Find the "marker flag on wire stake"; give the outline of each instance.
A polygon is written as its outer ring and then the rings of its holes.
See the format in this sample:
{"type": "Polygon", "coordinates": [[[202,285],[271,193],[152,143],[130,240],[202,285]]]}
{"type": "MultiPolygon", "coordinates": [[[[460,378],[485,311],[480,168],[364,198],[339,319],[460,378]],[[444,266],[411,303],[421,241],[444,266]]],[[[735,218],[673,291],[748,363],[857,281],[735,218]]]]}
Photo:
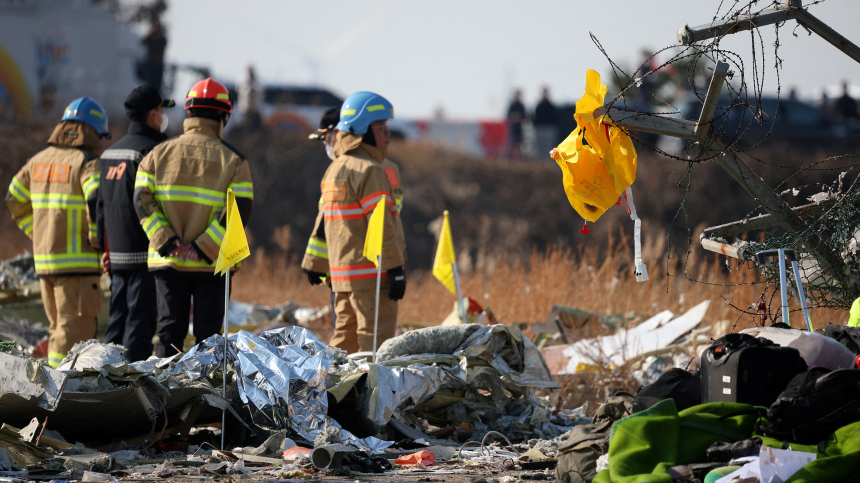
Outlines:
{"type": "Polygon", "coordinates": [[[448,211],[444,211],[444,215],[443,224],[432,270],[433,275],[454,295],[458,294],[455,284],[455,279],[453,265],[456,261],[456,259],[449,220],[448,211]]]}
{"type": "Polygon", "coordinates": [[[231,267],[243,259],[247,258],[250,254],[250,250],[247,242],[241,217],[237,208],[234,194],[231,188],[227,192],[226,215],[227,219],[225,234],[221,244],[215,267],[215,274],[220,275],[227,272],[231,267]]]}
{"type": "Polygon", "coordinates": [[[386,195],[383,195],[381,199],[377,204],[372,213],[369,221],[363,253],[363,256],[372,262],[378,267],[378,258],[382,253],[385,212],[386,208],[386,195]]]}

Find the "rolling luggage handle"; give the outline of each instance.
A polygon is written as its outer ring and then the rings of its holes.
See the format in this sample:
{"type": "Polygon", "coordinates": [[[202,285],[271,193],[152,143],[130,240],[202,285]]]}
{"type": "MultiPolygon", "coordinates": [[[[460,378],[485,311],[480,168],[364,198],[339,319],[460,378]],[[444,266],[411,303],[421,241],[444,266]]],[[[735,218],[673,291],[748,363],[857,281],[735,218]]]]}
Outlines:
{"type": "Polygon", "coordinates": [[[807,328],[809,332],[813,332],[811,322],[806,303],[805,296],[798,265],[796,253],[794,249],[772,249],[757,252],[756,254],[759,264],[764,264],[766,257],[773,256],[777,256],[779,263],[779,271],[782,307],[782,320],[785,324],[790,326],[788,314],[787,283],[785,262],[786,256],[790,260],[797,285],[799,298],[807,328]]]}

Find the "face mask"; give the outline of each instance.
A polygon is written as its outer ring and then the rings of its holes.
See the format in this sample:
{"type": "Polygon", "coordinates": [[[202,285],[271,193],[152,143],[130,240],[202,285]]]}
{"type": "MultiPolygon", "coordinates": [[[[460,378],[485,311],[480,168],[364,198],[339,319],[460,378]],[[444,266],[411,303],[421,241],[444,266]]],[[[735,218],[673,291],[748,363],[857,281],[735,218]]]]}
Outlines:
{"type": "Polygon", "coordinates": [[[327,143],[325,145],[325,150],[328,157],[333,161],[335,158],[333,151],[333,147],[327,143]]]}
{"type": "Polygon", "coordinates": [[[169,123],[169,119],[166,114],[167,113],[161,113],[161,121],[159,129],[160,132],[163,133],[165,132],[167,128],[169,123]]]}

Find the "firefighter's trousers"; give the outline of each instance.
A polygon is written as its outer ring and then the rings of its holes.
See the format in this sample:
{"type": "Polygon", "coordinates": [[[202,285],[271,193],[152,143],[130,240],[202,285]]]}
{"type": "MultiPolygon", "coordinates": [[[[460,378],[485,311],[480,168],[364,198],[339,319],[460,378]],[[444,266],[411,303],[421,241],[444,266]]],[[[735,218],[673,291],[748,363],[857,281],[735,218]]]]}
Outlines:
{"type": "Polygon", "coordinates": [[[101,310],[104,295],[99,285],[100,276],[95,275],[89,276],[64,276],[40,278],[41,294],[47,316],[50,322],[49,331],[49,364],[53,367],[57,367],[75,343],[95,338],[97,330],[97,318],[101,310]]]}
{"type": "Polygon", "coordinates": [[[156,331],[158,314],[157,309],[155,281],[153,276],[148,270],[146,266],[128,270],[116,270],[111,273],[110,323],[105,334],[105,343],[114,343],[126,347],[125,357],[130,363],[148,359],[153,353],[152,339],[156,331]]]}
{"type": "Polygon", "coordinates": [[[225,304],[225,281],[223,276],[210,275],[202,278],[199,274],[185,275],[173,271],[166,270],[154,272],[157,297],[158,323],[158,340],[155,347],[157,357],[167,357],[176,354],[178,349],[182,349],[188,332],[193,298],[193,334],[197,343],[217,333],[223,324],[225,304]]]}
{"type": "MultiPolygon", "coordinates": [[[[335,292],[336,327],[330,345],[343,349],[350,353],[373,350],[373,340],[375,297],[375,290],[363,290],[351,292],[335,292]]],[[[377,348],[387,339],[394,337],[396,328],[398,303],[388,298],[386,289],[380,294],[378,327],[377,334],[377,348]]]]}

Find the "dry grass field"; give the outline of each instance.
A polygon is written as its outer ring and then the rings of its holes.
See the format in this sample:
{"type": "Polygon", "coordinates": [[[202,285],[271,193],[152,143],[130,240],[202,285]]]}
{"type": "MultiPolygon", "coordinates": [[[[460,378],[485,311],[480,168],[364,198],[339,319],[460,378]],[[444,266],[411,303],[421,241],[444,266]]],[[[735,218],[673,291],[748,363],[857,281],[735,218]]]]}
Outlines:
{"type": "MultiPolygon", "coordinates": [[[[606,314],[637,312],[649,315],[666,309],[678,314],[705,300],[712,301],[705,322],[729,320],[736,330],[752,327],[758,319],[743,313],[725,302],[755,312],[749,306],[757,303],[764,288],[756,271],[736,262],[726,265],[726,259],[694,247],[688,258],[682,253],[667,257],[666,240],[662,234],[649,236],[644,240],[643,255],[649,270],[650,281],[638,284],[630,268],[632,257],[632,240],[622,234],[602,240],[594,239],[593,245],[581,245],[578,250],[551,248],[543,252],[534,251],[526,263],[508,261],[504,256],[478,256],[475,261],[463,260],[462,283],[464,293],[491,310],[502,324],[544,321],[553,305],[567,305],[606,314]]],[[[272,305],[292,301],[308,307],[320,307],[329,303],[329,290],[323,286],[309,286],[296,257],[270,256],[258,249],[235,277],[233,295],[235,299],[272,305]]],[[[437,325],[452,311],[455,298],[427,270],[408,272],[407,292],[399,308],[399,321],[419,325],[437,325]]],[[[829,322],[844,323],[849,315],[843,311],[813,308],[811,313],[816,328],[821,329],[829,322]]],[[[778,295],[771,310],[774,314],[778,309],[778,295]]],[[[766,295],[770,301],[774,288],[769,286],[766,295]]],[[[790,309],[798,310],[799,306],[792,300],[790,309]]]]}
{"type": "MultiPolygon", "coordinates": [[[[703,227],[737,220],[756,208],[754,201],[713,164],[693,165],[666,159],[644,149],[640,153],[638,178],[634,186],[638,211],[643,220],[643,255],[651,279],[638,284],[631,270],[633,246],[630,231],[633,227],[624,209],[612,209],[593,226],[590,236],[578,233],[582,223],[566,202],[557,166],[550,162],[524,163],[501,159],[478,159],[430,145],[395,143],[390,154],[400,164],[407,195],[403,219],[409,253],[407,292],[399,307],[399,321],[406,326],[438,325],[452,311],[455,299],[429,272],[442,210],[450,210],[464,293],[492,311],[500,323],[511,324],[545,321],[553,305],[571,306],[605,314],[654,314],[665,309],[679,314],[705,300],[712,301],[704,322],[737,331],[754,326],[759,318],[741,311],[753,311],[763,291],[775,314],[780,301],[775,287],[762,284],[756,270],[702,250],[695,242],[687,254],[688,240],[696,240],[703,227]]],[[[320,178],[328,162],[319,146],[297,137],[262,133],[232,134],[230,140],[248,155],[255,181],[255,209],[247,231],[253,254],[233,280],[233,299],[275,306],[291,300],[307,308],[328,306],[330,293],[326,287],[310,286],[298,267],[316,210],[320,178]]],[[[590,375],[560,378],[563,389],[555,394],[559,404],[572,409],[587,400],[597,403],[615,390],[636,391],[629,367],[590,375]]],[[[0,181],[3,191],[25,160],[43,147],[52,126],[0,127],[0,181]]],[[[824,156],[773,149],[752,166],[774,187],[800,167],[824,156]]],[[[31,249],[32,245],[7,214],[0,217],[0,260],[31,249]]],[[[795,205],[835,177],[832,171],[815,171],[791,180],[780,188],[804,188],[802,196],[787,201],[795,205]]],[[[812,319],[816,328],[847,321],[848,312],[812,308],[812,319]]],[[[331,319],[315,321],[310,327],[324,342],[331,338],[331,319]]],[[[600,332],[600,327],[588,327],[590,333],[600,332]]],[[[123,135],[117,127],[114,140],[123,135]]]]}
{"type": "MultiPolygon", "coordinates": [[[[688,179],[686,163],[671,161],[644,149],[640,153],[638,178],[634,186],[643,227],[643,255],[652,280],[637,284],[629,267],[632,257],[631,222],[622,208],[611,210],[592,226],[591,235],[580,235],[581,221],[567,204],[557,166],[550,162],[520,163],[502,159],[480,159],[422,144],[393,143],[390,156],[400,163],[407,195],[403,218],[409,253],[408,289],[400,307],[399,321],[423,325],[440,323],[453,308],[454,298],[429,274],[441,212],[449,208],[465,294],[492,309],[500,323],[544,321],[551,307],[558,304],[610,314],[633,312],[648,314],[668,309],[678,314],[707,298],[712,302],[705,321],[738,320],[738,329],[752,326],[754,318],[731,307],[725,300],[744,309],[758,301],[763,289],[754,271],[701,250],[695,242],[687,257],[687,236],[696,241],[702,227],[741,218],[755,207],[754,201],[713,164],[693,166],[688,179]]],[[[231,133],[230,140],[246,153],[255,175],[255,208],[248,230],[253,255],[235,279],[235,299],[271,304],[293,301],[309,307],[327,306],[330,292],[324,287],[311,287],[298,268],[316,208],[319,178],[328,163],[318,146],[296,137],[261,133],[231,133]]],[[[3,189],[28,157],[42,148],[53,126],[0,126],[0,179],[3,189]]],[[[763,154],[763,162],[752,165],[770,183],[776,185],[795,169],[820,157],[774,149],[763,154]]],[[[6,215],[0,216],[0,258],[8,258],[31,248],[31,243],[6,215]]],[[[815,327],[847,321],[847,312],[812,309],[815,327]]],[[[830,171],[814,171],[781,187],[786,188],[834,178],[830,171]]],[[[115,125],[114,140],[122,137],[122,129],[115,125]]],[[[767,287],[768,299],[776,288],[767,287]]]]}

